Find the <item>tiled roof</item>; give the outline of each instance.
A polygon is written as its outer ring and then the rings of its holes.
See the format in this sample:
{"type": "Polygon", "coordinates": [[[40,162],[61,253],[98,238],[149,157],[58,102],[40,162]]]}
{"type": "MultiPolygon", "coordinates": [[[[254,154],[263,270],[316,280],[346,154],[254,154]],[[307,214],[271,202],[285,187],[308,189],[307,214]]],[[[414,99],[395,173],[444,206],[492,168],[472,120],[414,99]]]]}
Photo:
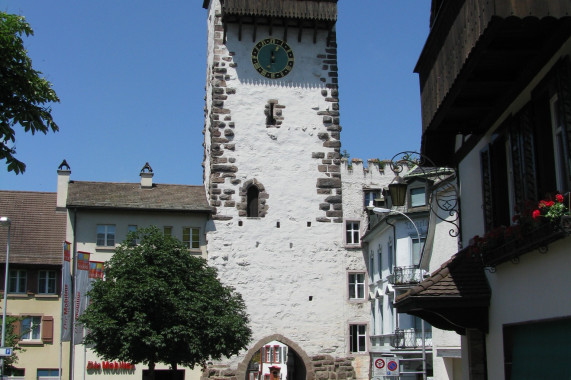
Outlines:
{"type": "Polygon", "coordinates": [[[467,329],[478,329],[483,332],[488,331],[488,310],[491,293],[480,258],[473,255],[466,249],[459,252],[437,270],[428,278],[402,295],[396,298],[395,305],[399,313],[403,312],[422,318],[435,327],[442,329],[455,331],[460,334],[465,334],[467,329]]]}
{"type": "Polygon", "coordinates": [[[395,300],[397,303],[403,301],[407,298],[413,297],[450,298],[448,297],[468,299],[470,298],[477,299],[489,299],[490,293],[490,289],[485,276],[483,267],[480,262],[469,254],[469,250],[466,249],[459,252],[446,262],[437,270],[432,273],[430,277],[400,296],[395,300]]]}
{"type": "Polygon", "coordinates": [[[250,16],[266,16],[281,17],[297,19],[310,19],[336,21],[337,17],[337,0],[322,0],[318,1],[312,0],[274,0],[270,1],[266,0],[225,0],[223,4],[223,11],[227,14],[250,16]]]}
{"type": "Polygon", "coordinates": [[[70,181],[68,189],[67,208],[103,208],[126,209],[182,211],[211,212],[212,208],[208,204],[205,191],[203,186],[153,184],[152,188],[142,188],[139,183],[116,183],[100,182],[70,181]]]}
{"type": "MultiPolygon", "coordinates": [[[[66,212],[56,212],[56,193],[36,192],[0,191],[0,216],[6,216],[11,219],[10,236],[10,263],[35,264],[52,264],[61,265],[62,259],[62,249],[66,234],[66,212]]],[[[0,262],[5,262],[7,239],[7,227],[0,226],[0,262]]]]}

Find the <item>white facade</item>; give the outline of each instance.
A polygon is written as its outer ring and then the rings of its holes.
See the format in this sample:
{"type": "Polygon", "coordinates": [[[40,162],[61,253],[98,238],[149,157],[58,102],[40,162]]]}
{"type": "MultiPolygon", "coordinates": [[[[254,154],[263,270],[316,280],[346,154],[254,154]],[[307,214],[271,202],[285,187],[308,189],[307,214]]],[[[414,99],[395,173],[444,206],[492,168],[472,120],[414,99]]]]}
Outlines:
{"type": "Polygon", "coordinates": [[[314,38],[304,28],[301,42],[297,39],[298,29],[290,29],[287,41],[295,55],[295,67],[286,77],[278,79],[263,78],[252,66],[252,50],[255,43],[265,38],[284,38],[284,27],[260,25],[256,27],[227,23],[224,40],[220,1],[213,0],[208,11],[208,57],[205,136],[205,186],[211,205],[217,209],[208,229],[208,264],[216,267],[223,282],[233,286],[244,297],[250,317],[253,339],[249,350],[215,365],[238,368],[238,377],[245,376],[245,368],[258,349],[273,341],[286,345],[297,354],[298,364],[313,372],[313,363],[329,357],[351,366],[356,378],[368,379],[368,349],[350,345],[354,325],[368,327],[369,311],[365,305],[352,303],[346,297],[348,271],[366,271],[358,243],[347,247],[344,238],[345,198],[342,194],[340,167],[339,117],[335,65],[324,62],[336,59],[336,45],[327,46],[328,31],[318,29],[314,38]],[[248,190],[254,187],[258,192],[255,215],[247,209],[248,190]],[[268,125],[268,112],[273,112],[280,122],[276,125],[268,125]]]}
{"type": "Polygon", "coordinates": [[[406,314],[399,314],[394,306],[394,299],[410,287],[422,281],[425,271],[418,267],[421,249],[427,235],[428,214],[426,210],[416,213],[407,213],[413,223],[401,215],[394,213],[381,216],[363,240],[367,243],[369,267],[371,310],[373,327],[372,344],[372,360],[381,356],[396,356],[406,360],[401,360],[401,378],[412,379],[416,378],[415,374],[405,375],[402,372],[423,372],[422,359],[424,353],[427,368],[432,368],[432,327],[419,318],[406,314]],[[421,243],[418,245],[419,234],[421,243]]]}
{"type": "MultiPolygon", "coordinates": [[[[568,289],[570,285],[568,270],[571,264],[569,253],[569,237],[549,244],[547,254],[542,254],[535,249],[520,257],[516,265],[509,261],[497,265],[494,272],[487,270],[486,275],[492,290],[489,311],[489,331],[486,335],[486,358],[489,378],[503,378],[505,374],[505,351],[513,349],[505,347],[506,328],[527,324],[531,326],[543,323],[548,323],[571,315],[571,302],[569,302],[568,289]]],[[[480,172],[480,153],[492,139],[504,121],[511,115],[517,114],[532,98],[532,90],[546,79],[546,75],[560,59],[571,57],[571,40],[568,39],[542,70],[534,78],[496,121],[488,132],[459,164],[461,196],[462,234],[464,246],[468,246],[470,239],[475,235],[484,235],[484,217],[482,211],[483,202],[481,175],[469,175],[480,172]]],[[[513,202],[513,188],[509,197],[513,202]]]]}

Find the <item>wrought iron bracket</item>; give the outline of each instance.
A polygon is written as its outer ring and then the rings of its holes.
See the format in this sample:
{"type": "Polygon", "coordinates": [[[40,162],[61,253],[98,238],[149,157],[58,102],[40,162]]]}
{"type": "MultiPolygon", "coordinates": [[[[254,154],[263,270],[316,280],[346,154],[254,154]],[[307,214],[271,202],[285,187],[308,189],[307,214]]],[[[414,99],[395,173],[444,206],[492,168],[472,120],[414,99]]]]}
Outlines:
{"type": "Polygon", "coordinates": [[[434,162],[429,158],[415,151],[403,151],[393,156],[388,164],[397,177],[403,172],[405,165],[409,169],[404,175],[408,177],[415,176],[432,180],[433,184],[428,190],[429,195],[428,204],[432,213],[440,220],[448,223],[452,225],[449,231],[450,237],[458,237],[460,233],[459,225],[460,221],[459,206],[459,201],[457,187],[453,181],[456,173],[453,168],[443,167],[436,166],[434,162]]]}

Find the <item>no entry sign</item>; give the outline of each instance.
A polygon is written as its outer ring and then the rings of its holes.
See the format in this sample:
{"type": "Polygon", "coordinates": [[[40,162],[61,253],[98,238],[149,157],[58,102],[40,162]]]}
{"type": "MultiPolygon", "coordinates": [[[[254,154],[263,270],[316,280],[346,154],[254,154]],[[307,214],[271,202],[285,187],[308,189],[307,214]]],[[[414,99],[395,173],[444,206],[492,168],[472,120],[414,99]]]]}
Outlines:
{"type": "Polygon", "coordinates": [[[372,370],[372,380],[379,380],[384,377],[388,376],[392,377],[396,377],[400,376],[400,357],[379,357],[371,356],[372,370]]]}

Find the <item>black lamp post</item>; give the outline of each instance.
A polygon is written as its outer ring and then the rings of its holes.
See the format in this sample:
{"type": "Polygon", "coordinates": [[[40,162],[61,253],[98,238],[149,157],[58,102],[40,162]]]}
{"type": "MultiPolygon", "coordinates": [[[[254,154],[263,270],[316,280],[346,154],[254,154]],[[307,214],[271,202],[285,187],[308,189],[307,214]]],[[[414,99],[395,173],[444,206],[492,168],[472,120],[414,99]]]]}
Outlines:
{"type": "Polygon", "coordinates": [[[397,174],[395,178],[388,186],[391,198],[392,204],[395,206],[404,206],[406,200],[407,184],[405,180],[397,174]]]}

